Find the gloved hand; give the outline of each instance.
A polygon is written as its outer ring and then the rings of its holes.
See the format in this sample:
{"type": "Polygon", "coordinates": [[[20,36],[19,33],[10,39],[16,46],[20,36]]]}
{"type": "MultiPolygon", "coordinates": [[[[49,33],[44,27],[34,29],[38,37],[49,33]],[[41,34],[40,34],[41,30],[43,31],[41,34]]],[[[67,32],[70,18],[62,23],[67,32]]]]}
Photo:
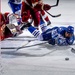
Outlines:
{"type": "Polygon", "coordinates": [[[43,9],[47,11],[47,10],[51,9],[51,6],[47,4],[44,4],[43,9]]]}
{"type": "Polygon", "coordinates": [[[52,45],[55,45],[55,39],[52,39],[48,40],[48,43],[52,45]]]}
{"type": "Polygon", "coordinates": [[[34,8],[38,10],[38,11],[42,10],[46,10],[46,11],[52,8],[51,7],[51,6],[47,4],[41,5],[43,4],[37,4],[34,8]]]}
{"type": "Polygon", "coordinates": [[[66,39],[64,38],[58,38],[57,43],[57,45],[62,46],[67,45],[66,39]]]}

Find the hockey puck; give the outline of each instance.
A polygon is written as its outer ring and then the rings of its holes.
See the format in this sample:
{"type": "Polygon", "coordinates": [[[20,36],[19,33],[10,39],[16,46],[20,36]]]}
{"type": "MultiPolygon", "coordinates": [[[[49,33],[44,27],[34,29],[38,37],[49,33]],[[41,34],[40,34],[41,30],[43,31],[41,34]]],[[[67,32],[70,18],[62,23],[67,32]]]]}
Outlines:
{"type": "Polygon", "coordinates": [[[67,61],[70,59],[67,57],[64,59],[67,61]]]}

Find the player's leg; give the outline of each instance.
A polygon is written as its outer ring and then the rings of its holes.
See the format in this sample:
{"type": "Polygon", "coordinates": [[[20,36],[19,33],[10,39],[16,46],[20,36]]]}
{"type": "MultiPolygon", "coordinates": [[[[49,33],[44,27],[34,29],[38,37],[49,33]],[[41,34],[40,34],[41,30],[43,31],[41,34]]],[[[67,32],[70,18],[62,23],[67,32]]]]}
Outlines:
{"type": "Polygon", "coordinates": [[[9,2],[8,3],[8,4],[11,9],[14,14],[15,12],[15,8],[14,10],[15,6],[13,3],[9,2]]]}
{"type": "Polygon", "coordinates": [[[41,9],[40,14],[41,14],[43,19],[47,22],[47,25],[50,25],[51,23],[51,22],[43,9],[42,11],[41,9]]]}
{"type": "Polygon", "coordinates": [[[28,28],[28,29],[33,36],[34,34],[34,38],[35,37],[39,40],[43,40],[43,38],[39,30],[38,31],[35,27],[31,26],[28,28]]]}
{"type": "Polygon", "coordinates": [[[45,24],[45,23],[42,17],[40,15],[40,27],[42,31],[43,32],[44,32],[50,28],[45,24]]]}
{"type": "Polygon", "coordinates": [[[40,13],[38,11],[34,10],[30,10],[31,15],[34,22],[34,27],[38,29],[38,27],[40,24],[40,13]]]}

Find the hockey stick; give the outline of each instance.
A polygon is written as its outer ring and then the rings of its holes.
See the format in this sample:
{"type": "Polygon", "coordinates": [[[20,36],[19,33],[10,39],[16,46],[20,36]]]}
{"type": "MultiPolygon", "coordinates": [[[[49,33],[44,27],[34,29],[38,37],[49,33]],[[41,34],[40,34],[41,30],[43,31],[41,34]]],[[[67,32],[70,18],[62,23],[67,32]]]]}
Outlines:
{"type": "Polygon", "coordinates": [[[47,41],[45,42],[36,44],[28,46],[18,47],[16,51],[23,48],[34,47],[32,46],[42,45],[48,43],[47,41]]]}
{"type": "Polygon", "coordinates": [[[58,6],[59,2],[59,0],[57,0],[56,4],[51,6],[51,7],[55,7],[58,6]]]}
{"type": "MultiPolygon", "coordinates": [[[[1,49],[16,49],[16,51],[23,48],[27,48],[35,46],[44,44],[49,43],[47,41],[45,42],[32,45],[26,46],[27,44],[21,47],[1,47],[1,49]]],[[[29,40],[29,42],[30,42],[30,41],[29,40]]]]}
{"type": "MultiPolygon", "coordinates": [[[[1,49],[18,49],[19,47],[1,47],[1,49]]],[[[27,43],[20,47],[22,47],[23,47],[30,43],[31,42],[30,39],[27,43]]]]}
{"type": "MultiPolygon", "coordinates": [[[[55,15],[50,14],[47,10],[46,13],[48,13],[50,16],[55,18],[61,16],[61,14],[55,15]]],[[[58,6],[59,2],[59,0],[57,0],[56,4],[51,6],[51,7],[55,7],[58,6]]]]}
{"type": "Polygon", "coordinates": [[[75,48],[72,48],[71,46],[71,52],[74,53],[75,53],[75,48]]]}
{"type": "MultiPolygon", "coordinates": [[[[23,30],[28,27],[27,24],[29,23],[24,24],[21,28],[20,26],[20,29],[23,30]]],[[[30,21],[32,22],[29,22],[30,26],[32,24],[33,20],[30,21]]]]}
{"type": "Polygon", "coordinates": [[[32,36],[17,36],[15,37],[10,37],[13,38],[36,38],[32,36]]]}
{"type": "MultiPolygon", "coordinates": [[[[75,53],[75,48],[74,48],[70,46],[72,54],[73,53],[75,53]]],[[[74,42],[75,40],[75,34],[74,36],[74,42]]],[[[75,44],[75,43],[73,44],[74,46],[75,44]]]]}
{"type": "Polygon", "coordinates": [[[17,39],[14,38],[10,38],[12,39],[7,39],[3,41],[34,41],[39,39],[35,39],[35,38],[29,40],[28,38],[24,39],[15,38],[17,39]]]}
{"type": "Polygon", "coordinates": [[[48,13],[50,16],[55,18],[61,16],[61,14],[55,15],[50,14],[47,10],[46,13],[48,13]]]}

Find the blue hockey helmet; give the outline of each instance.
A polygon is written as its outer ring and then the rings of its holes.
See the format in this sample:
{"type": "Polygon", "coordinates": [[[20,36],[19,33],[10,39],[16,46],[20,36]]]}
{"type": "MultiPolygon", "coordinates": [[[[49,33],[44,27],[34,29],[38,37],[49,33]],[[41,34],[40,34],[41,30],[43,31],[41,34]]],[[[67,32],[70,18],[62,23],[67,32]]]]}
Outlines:
{"type": "Polygon", "coordinates": [[[71,34],[75,33],[74,32],[74,27],[70,26],[67,27],[67,32],[71,34]]]}

